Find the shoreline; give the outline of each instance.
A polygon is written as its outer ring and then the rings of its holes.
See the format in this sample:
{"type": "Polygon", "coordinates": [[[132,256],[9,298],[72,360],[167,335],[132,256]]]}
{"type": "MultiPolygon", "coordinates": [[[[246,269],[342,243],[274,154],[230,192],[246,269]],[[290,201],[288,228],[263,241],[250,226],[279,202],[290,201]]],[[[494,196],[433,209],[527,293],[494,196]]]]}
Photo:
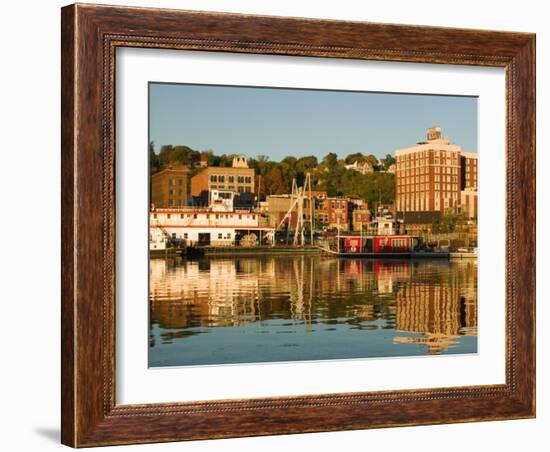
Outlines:
{"type": "MultiPolygon", "coordinates": [[[[206,257],[246,257],[263,256],[294,255],[299,256],[304,255],[327,256],[327,257],[351,259],[390,259],[394,260],[429,259],[445,259],[452,260],[477,259],[477,254],[456,252],[433,252],[382,254],[384,253],[369,253],[357,254],[349,253],[337,255],[338,254],[330,254],[321,248],[307,246],[309,247],[224,247],[210,247],[200,248],[202,256],[194,256],[195,258],[206,257]]],[[[185,250],[178,248],[171,248],[163,250],[150,250],[149,259],[159,258],[180,257],[189,259],[191,257],[185,255],[185,250]]]]}

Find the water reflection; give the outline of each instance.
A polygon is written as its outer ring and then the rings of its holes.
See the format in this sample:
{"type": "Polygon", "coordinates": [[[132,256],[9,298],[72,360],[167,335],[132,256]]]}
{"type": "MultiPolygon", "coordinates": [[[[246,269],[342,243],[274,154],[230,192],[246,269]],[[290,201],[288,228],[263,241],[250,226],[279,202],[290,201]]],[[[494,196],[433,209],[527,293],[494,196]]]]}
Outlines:
{"type": "Polygon", "coordinates": [[[326,258],[318,256],[263,256],[259,257],[216,258],[193,261],[178,259],[153,259],[150,263],[150,365],[154,366],[371,357],[475,352],[477,348],[477,265],[475,261],[450,262],[445,260],[377,260],[326,258]]]}

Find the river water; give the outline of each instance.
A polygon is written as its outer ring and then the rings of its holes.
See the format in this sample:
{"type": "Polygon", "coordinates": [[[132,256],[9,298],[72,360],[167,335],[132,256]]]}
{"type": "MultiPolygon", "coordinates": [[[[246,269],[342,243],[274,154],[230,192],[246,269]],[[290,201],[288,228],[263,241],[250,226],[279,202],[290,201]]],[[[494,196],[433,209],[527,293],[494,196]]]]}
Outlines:
{"type": "Polygon", "coordinates": [[[399,260],[382,260],[335,258],[310,255],[222,257],[187,260],[179,258],[155,259],[150,260],[150,302],[149,363],[150,367],[195,365],[408,356],[471,353],[477,352],[477,264],[475,260],[449,261],[445,259],[399,260]]]}

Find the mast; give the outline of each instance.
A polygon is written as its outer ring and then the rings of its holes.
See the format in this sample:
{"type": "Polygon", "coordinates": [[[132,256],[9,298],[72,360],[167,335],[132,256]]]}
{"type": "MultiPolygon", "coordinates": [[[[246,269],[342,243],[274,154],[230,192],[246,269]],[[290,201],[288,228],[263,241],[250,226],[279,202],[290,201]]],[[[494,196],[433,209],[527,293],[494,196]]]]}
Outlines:
{"type": "Polygon", "coordinates": [[[340,253],[340,216],[339,211],[338,209],[337,216],[337,252],[340,253]]]}
{"type": "Polygon", "coordinates": [[[290,196],[290,207],[276,229],[279,229],[287,221],[287,245],[289,241],[289,236],[292,219],[292,212],[296,211],[297,216],[296,221],[293,241],[293,245],[305,245],[304,228],[304,209],[305,187],[298,187],[295,179],[292,180],[292,192],[290,196]]]}
{"type": "Polygon", "coordinates": [[[306,187],[309,187],[309,195],[310,217],[310,245],[313,246],[313,238],[314,234],[313,232],[314,222],[313,211],[314,213],[313,204],[313,200],[311,186],[311,176],[309,172],[306,175],[306,187]]]}

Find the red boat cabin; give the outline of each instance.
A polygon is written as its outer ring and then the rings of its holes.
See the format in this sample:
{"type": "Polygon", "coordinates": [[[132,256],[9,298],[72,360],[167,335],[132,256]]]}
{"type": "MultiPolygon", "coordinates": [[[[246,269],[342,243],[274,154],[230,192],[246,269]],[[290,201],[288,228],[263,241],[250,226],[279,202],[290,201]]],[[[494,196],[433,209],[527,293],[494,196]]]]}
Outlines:
{"type": "Polygon", "coordinates": [[[377,253],[381,254],[402,253],[407,253],[411,252],[414,246],[414,237],[406,235],[393,235],[389,236],[372,236],[368,237],[354,236],[346,236],[340,238],[340,253],[377,253]]]}

